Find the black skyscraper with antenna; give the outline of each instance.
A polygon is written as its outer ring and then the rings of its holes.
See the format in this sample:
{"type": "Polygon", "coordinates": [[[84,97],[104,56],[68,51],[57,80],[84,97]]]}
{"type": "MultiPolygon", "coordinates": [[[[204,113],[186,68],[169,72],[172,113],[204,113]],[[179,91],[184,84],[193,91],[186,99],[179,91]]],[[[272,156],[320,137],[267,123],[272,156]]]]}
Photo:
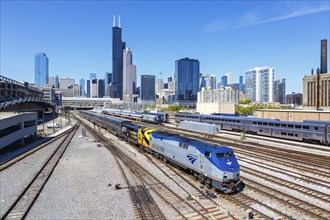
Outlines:
{"type": "Polygon", "coordinates": [[[114,98],[118,98],[123,99],[123,49],[125,49],[126,45],[122,40],[122,30],[120,22],[120,15],[119,17],[118,26],[116,26],[115,21],[115,16],[114,18],[112,30],[112,82],[111,97],[114,98]]]}

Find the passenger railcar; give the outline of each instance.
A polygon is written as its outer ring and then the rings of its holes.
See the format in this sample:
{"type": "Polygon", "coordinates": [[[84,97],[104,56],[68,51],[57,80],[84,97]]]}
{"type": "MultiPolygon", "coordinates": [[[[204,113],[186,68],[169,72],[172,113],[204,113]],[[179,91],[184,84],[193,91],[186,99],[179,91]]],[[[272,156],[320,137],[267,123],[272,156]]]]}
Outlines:
{"type": "Polygon", "coordinates": [[[330,124],[325,121],[314,121],[306,120],[302,122],[297,122],[281,121],[277,119],[266,119],[250,117],[238,116],[224,116],[196,114],[187,114],[179,113],[175,115],[175,120],[178,122],[185,120],[189,121],[204,122],[214,124],[219,124],[223,130],[238,131],[242,131],[253,134],[266,136],[286,139],[293,140],[330,145],[330,124]]]}
{"type": "Polygon", "coordinates": [[[122,128],[124,124],[131,124],[131,122],[130,121],[119,118],[109,116],[96,113],[88,111],[80,111],[80,115],[83,117],[96,124],[103,128],[104,128],[118,136],[121,136],[122,134],[122,128]]]}
{"type": "Polygon", "coordinates": [[[191,171],[195,177],[205,184],[213,187],[227,193],[236,192],[240,181],[240,167],[233,152],[230,148],[184,137],[163,132],[155,131],[150,134],[150,149],[163,159],[183,168],[191,171]]]}

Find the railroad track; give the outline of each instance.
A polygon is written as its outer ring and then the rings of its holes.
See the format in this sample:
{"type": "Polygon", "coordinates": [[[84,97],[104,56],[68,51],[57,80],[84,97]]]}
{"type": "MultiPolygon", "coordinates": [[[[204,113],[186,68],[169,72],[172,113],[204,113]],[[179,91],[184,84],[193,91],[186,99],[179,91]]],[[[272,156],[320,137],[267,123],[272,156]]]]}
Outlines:
{"type": "MultiPolygon", "coordinates": [[[[91,133],[96,136],[98,140],[102,142],[112,154],[123,162],[140,180],[143,184],[147,190],[151,190],[160,198],[176,211],[178,219],[207,219],[211,218],[211,213],[219,212],[219,210],[216,211],[212,209],[218,209],[218,207],[207,205],[203,206],[202,202],[196,202],[196,200],[188,199],[190,195],[186,193],[186,196],[183,196],[173,191],[170,186],[167,185],[167,181],[165,182],[160,181],[157,177],[152,174],[133,159],[125,154],[110,141],[105,138],[104,136],[99,133],[94,132],[93,129],[83,122],[81,122],[89,131],[91,133]]],[[[152,216],[151,219],[157,218],[157,216],[154,216],[154,212],[149,212],[144,210],[150,209],[150,200],[147,201],[148,204],[145,204],[145,199],[138,197],[135,201],[141,202],[134,204],[141,209],[143,213],[148,213],[148,216],[152,216]]],[[[130,193],[133,191],[131,184],[127,184],[129,185],[130,193]]],[[[213,219],[221,219],[214,214],[213,219]]],[[[144,219],[143,215],[139,214],[141,215],[136,217],[144,219]]],[[[140,194],[134,193],[133,198],[140,194]]],[[[223,219],[224,215],[220,218],[223,219]]]]}
{"type": "Polygon", "coordinates": [[[27,151],[13,158],[3,162],[0,166],[0,171],[4,170],[8,168],[19,161],[25,158],[33,153],[54,142],[58,140],[66,135],[70,132],[70,129],[60,134],[55,137],[54,137],[38,146],[27,151]]]}
{"type": "Polygon", "coordinates": [[[289,195],[272,188],[268,187],[250,179],[244,178],[242,178],[242,179],[246,185],[246,187],[253,190],[254,191],[256,191],[264,196],[274,200],[274,203],[280,203],[281,206],[289,206],[291,210],[293,207],[297,212],[304,213],[307,219],[330,219],[330,212],[327,210],[315,205],[313,205],[307,202],[289,195]]]}
{"type": "Polygon", "coordinates": [[[61,157],[69,145],[74,135],[78,129],[79,125],[80,124],[76,124],[67,135],[55,151],[40,170],[34,177],[25,189],[18,197],[12,205],[7,211],[1,219],[21,219],[25,218],[41,191],[51,175],[61,157]]]}
{"type": "Polygon", "coordinates": [[[317,200],[321,202],[324,202],[324,204],[329,204],[330,202],[330,195],[326,193],[303,186],[303,185],[291,182],[282,178],[277,177],[272,175],[268,173],[262,173],[258,170],[253,169],[249,167],[250,168],[242,167],[241,165],[241,171],[244,172],[244,176],[247,174],[251,175],[254,178],[258,178],[259,180],[263,180],[268,182],[271,184],[275,184],[282,187],[283,188],[289,189],[290,191],[294,191],[301,194],[317,200]]]}
{"type": "MultiPolygon", "coordinates": [[[[310,185],[314,185],[320,186],[324,188],[329,188],[330,186],[330,182],[322,179],[313,177],[308,175],[308,176],[303,173],[297,172],[291,171],[293,170],[283,169],[279,168],[272,165],[266,164],[264,162],[256,161],[253,159],[249,158],[245,158],[239,157],[239,160],[259,168],[261,168],[265,170],[268,170],[281,175],[281,174],[296,180],[307,183],[310,185]]],[[[329,191],[330,189],[326,190],[324,191],[329,191]]]]}
{"type": "Polygon", "coordinates": [[[191,178],[187,178],[185,172],[176,167],[172,166],[173,165],[165,164],[164,162],[154,158],[151,155],[147,154],[148,159],[165,175],[170,179],[176,183],[181,189],[181,190],[185,192],[189,195],[188,199],[193,200],[203,206],[208,213],[211,218],[216,219],[234,219],[236,218],[226,210],[217,202],[211,197],[217,195],[208,190],[204,192],[193,183],[196,181],[191,181],[191,178]]]}

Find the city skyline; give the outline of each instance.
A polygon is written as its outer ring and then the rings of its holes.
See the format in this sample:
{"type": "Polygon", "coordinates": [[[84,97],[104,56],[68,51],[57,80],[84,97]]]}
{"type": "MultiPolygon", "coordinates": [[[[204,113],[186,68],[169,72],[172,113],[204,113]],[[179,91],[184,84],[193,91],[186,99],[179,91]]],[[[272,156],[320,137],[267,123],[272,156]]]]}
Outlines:
{"type": "Polygon", "coordinates": [[[122,37],[134,52],[134,62],[137,67],[137,78],[142,75],[155,75],[158,79],[160,71],[164,81],[175,73],[175,60],[187,57],[200,60],[200,73],[216,75],[218,82],[223,75],[229,72],[233,73],[233,82],[238,82],[238,77],[248,70],[258,66],[270,66],[275,69],[275,80],[286,77],[287,93],[302,92],[302,78],[310,73],[312,68],[316,69],[320,67],[320,39],[329,39],[329,1],[297,2],[293,1],[267,2],[237,2],[232,3],[224,1],[216,2],[129,2],[16,2],[1,1],[1,75],[20,81],[34,82],[34,66],[33,57],[38,52],[45,52],[49,59],[49,76],[70,77],[77,81],[83,78],[88,80],[89,73],[97,73],[99,79],[107,72],[112,72],[112,34],[113,16],[121,16],[122,37]]]}

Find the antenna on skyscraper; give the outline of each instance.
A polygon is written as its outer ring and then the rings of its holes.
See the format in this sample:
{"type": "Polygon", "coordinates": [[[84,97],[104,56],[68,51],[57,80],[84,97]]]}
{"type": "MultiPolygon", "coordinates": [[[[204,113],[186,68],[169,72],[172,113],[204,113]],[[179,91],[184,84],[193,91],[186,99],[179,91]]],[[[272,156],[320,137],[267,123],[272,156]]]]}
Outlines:
{"type": "Polygon", "coordinates": [[[113,23],[113,27],[115,27],[115,17],[114,15],[113,23]]]}
{"type": "Polygon", "coordinates": [[[162,79],[161,75],[162,77],[162,72],[160,72],[159,75],[160,75],[160,79],[162,79]]]}
{"type": "Polygon", "coordinates": [[[120,14],[119,17],[119,27],[121,27],[120,18],[120,14]]]}

